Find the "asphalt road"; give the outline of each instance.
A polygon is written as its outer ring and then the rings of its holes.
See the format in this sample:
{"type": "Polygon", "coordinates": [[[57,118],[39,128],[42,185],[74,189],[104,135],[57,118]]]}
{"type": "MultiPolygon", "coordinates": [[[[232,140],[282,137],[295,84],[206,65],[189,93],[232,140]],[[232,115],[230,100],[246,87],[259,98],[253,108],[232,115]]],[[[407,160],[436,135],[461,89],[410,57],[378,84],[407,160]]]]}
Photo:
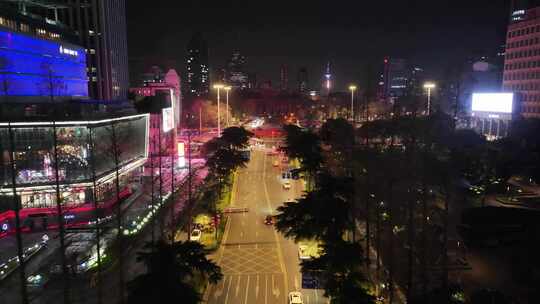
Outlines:
{"type": "Polygon", "coordinates": [[[261,151],[252,151],[251,160],[246,168],[240,170],[235,187],[235,197],[232,204],[237,207],[249,207],[249,212],[231,214],[221,247],[217,254],[217,262],[222,268],[224,279],[216,285],[209,286],[207,297],[209,303],[241,304],[252,303],[288,303],[288,292],[300,290],[304,298],[304,303],[326,303],[322,290],[301,290],[301,275],[299,269],[298,247],[294,242],[286,239],[272,227],[264,224],[265,216],[274,212],[283,202],[300,196],[302,192],[302,186],[300,181],[293,181],[291,190],[282,189],[281,172],[281,167],[274,167],[273,163],[277,156],[271,156],[261,151]]]}

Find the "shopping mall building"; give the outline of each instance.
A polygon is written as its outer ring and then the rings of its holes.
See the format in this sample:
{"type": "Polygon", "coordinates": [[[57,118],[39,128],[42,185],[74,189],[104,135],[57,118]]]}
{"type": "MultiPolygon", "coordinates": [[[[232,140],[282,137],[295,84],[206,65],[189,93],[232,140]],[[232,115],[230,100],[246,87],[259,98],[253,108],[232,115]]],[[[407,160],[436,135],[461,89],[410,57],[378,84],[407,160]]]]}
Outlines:
{"type": "Polygon", "coordinates": [[[104,217],[112,212],[112,208],[117,201],[116,190],[116,168],[119,174],[120,200],[128,197],[138,186],[142,166],[147,158],[149,120],[147,114],[108,119],[85,121],[31,122],[0,123],[0,224],[4,231],[14,227],[13,192],[15,191],[21,207],[20,215],[24,228],[53,228],[57,222],[57,181],[63,215],[67,224],[85,224],[90,219],[95,217],[94,206],[98,206],[100,217],[104,217]],[[13,151],[14,167],[10,155],[13,151]],[[15,171],[14,186],[12,171],[15,171]],[[56,134],[56,155],[55,152],[55,132],[56,134]]]}

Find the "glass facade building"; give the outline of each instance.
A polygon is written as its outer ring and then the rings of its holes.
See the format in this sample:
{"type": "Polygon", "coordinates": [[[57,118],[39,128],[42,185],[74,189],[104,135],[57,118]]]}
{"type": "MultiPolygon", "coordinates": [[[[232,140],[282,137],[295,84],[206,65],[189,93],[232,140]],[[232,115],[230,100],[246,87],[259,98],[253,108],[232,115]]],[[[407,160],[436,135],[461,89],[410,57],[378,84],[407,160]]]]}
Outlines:
{"type": "Polygon", "coordinates": [[[58,176],[63,206],[70,208],[80,208],[71,211],[76,212],[92,209],[94,189],[100,205],[105,208],[115,203],[116,194],[115,185],[117,159],[120,176],[121,196],[130,195],[129,185],[137,170],[146,161],[148,150],[149,115],[145,114],[119,118],[95,121],[81,121],[49,123],[0,123],[0,223],[11,221],[13,216],[12,195],[13,191],[12,178],[13,169],[10,154],[13,149],[16,190],[22,207],[21,214],[22,218],[38,214],[48,214],[56,212],[56,177],[58,176]],[[56,158],[55,155],[55,130],[56,134],[56,158]],[[54,165],[57,158],[58,164],[54,165]]]}

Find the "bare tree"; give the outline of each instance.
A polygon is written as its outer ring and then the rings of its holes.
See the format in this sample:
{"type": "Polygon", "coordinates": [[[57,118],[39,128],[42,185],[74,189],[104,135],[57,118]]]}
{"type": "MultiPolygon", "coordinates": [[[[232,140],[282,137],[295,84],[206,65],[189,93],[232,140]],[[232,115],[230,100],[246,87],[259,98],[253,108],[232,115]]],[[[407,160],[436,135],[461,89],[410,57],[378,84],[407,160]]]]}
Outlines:
{"type": "Polygon", "coordinates": [[[120,160],[122,151],[120,150],[117,129],[117,122],[113,121],[110,128],[112,156],[114,160],[116,204],[115,203],[116,215],[116,220],[118,235],[117,233],[119,268],[119,302],[124,304],[125,292],[125,285],[124,262],[124,238],[122,226],[122,210],[121,206],[120,183],[120,160]]]}
{"type": "Polygon", "coordinates": [[[94,228],[95,232],[96,240],[97,268],[97,280],[98,304],[103,303],[103,289],[102,285],[103,281],[102,272],[101,247],[101,237],[99,204],[99,200],[97,190],[97,182],[95,165],[95,158],[96,148],[94,143],[93,134],[93,128],[89,126],[88,133],[88,138],[90,149],[90,162],[92,182],[92,193],[94,206],[95,224],[94,228]]]}
{"type": "Polygon", "coordinates": [[[59,229],[59,233],[61,253],[61,264],[63,276],[64,284],[64,290],[63,294],[64,298],[64,303],[70,303],[70,275],[67,264],[66,251],[65,229],[64,220],[63,210],[62,206],[63,200],[60,189],[59,163],[58,148],[58,136],[56,122],[54,119],[53,124],[53,150],[54,168],[55,182],[57,217],[58,225],[59,229]]]}
{"type": "Polygon", "coordinates": [[[20,288],[22,303],[25,304],[29,303],[26,280],[26,275],[25,268],[26,264],[24,259],[24,255],[22,242],[20,217],[19,213],[21,208],[20,200],[18,199],[16,181],[16,175],[17,171],[14,157],[15,153],[15,138],[11,123],[9,123],[8,128],[10,143],[10,151],[9,155],[10,159],[11,175],[12,190],[13,198],[13,206],[15,213],[15,225],[16,233],[17,249],[17,253],[19,264],[19,270],[20,288]]]}
{"type": "Polygon", "coordinates": [[[43,68],[46,70],[48,77],[47,89],[49,94],[50,102],[53,109],[53,125],[52,129],[53,143],[53,158],[55,183],[57,218],[59,233],[61,257],[62,278],[64,282],[63,291],[64,303],[71,303],[70,290],[70,272],[68,268],[66,254],[66,241],[63,208],[62,206],[63,202],[63,198],[61,194],[60,185],[59,165],[58,136],[56,121],[58,114],[58,108],[55,102],[55,92],[61,84],[58,79],[54,77],[50,62],[45,62],[43,68]]]}

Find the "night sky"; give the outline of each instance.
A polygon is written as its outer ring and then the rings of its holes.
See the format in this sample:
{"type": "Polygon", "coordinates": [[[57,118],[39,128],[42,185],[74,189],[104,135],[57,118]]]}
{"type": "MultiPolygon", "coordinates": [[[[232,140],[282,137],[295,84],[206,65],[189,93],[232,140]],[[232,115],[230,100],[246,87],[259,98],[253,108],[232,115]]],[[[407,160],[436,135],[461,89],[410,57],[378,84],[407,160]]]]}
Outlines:
{"type": "Polygon", "coordinates": [[[288,0],[261,1],[253,0],[221,1],[219,5],[209,4],[214,1],[192,0],[162,0],[138,1],[130,0],[128,4],[128,41],[132,81],[145,67],[155,63],[176,67],[184,75],[184,60],[186,44],[194,31],[201,31],[210,45],[210,69],[223,67],[233,50],[237,49],[247,57],[247,71],[257,73],[257,80],[272,80],[273,86],[278,86],[280,64],[289,65],[289,87],[295,86],[297,69],[302,66],[307,66],[311,85],[316,86],[321,78],[325,63],[331,60],[338,90],[351,82],[362,82],[366,64],[381,61],[384,54],[409,59],[415,64],[425,68],[429,75],[437,77],[448,63],[461,60],[467,56],[494,53],[504,41],[509,5],[509,0],[462,0],[398,1],[336,0],[320,1],[288,0]]]}

